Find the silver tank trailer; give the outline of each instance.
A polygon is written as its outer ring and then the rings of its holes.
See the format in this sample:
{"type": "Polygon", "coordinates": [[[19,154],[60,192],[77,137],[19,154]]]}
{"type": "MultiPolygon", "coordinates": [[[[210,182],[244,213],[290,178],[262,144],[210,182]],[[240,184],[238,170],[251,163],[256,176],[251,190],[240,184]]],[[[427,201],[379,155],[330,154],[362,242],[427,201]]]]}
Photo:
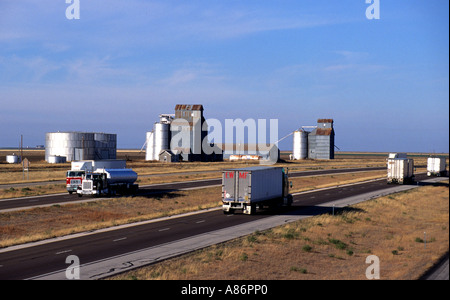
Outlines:
{"type": "Polygon", "coordinates": [[[132,184],[136,181],[138,176],[136,172],[135,172],[131,169],[100,169],[96,171],[96,173],[100,173],[102,172],[106,173],[107,177],[107,181],[111,184],[122,183],[132,184]]]}

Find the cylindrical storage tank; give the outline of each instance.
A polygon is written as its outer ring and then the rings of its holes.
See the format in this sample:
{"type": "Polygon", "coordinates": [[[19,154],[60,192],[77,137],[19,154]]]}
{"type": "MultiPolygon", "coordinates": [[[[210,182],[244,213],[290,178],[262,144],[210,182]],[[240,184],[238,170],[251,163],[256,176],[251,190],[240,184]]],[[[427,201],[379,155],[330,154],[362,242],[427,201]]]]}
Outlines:
{"type": "Polygon", "coordinates": [[[308,156],[308,136],[309,132],[302,130],[301,129],[300,140],[300,159],[306,159],[308,156]]]}
{"type": "Polygon", "coordinates": [[[293,134],[293,159],[295,160],[299,160],[300,158],[300,138],[301,132],[299,131],[295,131],[293,134]]]}
{"type": "Polygon", "coordinates": [[[64,156],[55,156],[51,155],[53,156],[49,156],[48,160],[48,164],[49,163],[53,164],[66,163],[66,157],[64,156]]]}
{"type": "Polygon", "coordinates": [[[115,134],[101,133],[95,133],[94,135],[96,155],[96,159],[116,159],[116,148],[117,150],[116,136],[115,134]]]}
{"type": "Polygon", "coordinates": [[[13,154],[14,155],[7,155],[6,158],[6,162],[11,164],[15,164],[19,163],[19,158],[18,156],[13,154]]]}
{"type": "Polygon", "coordinates": [[[147,143],[146,150],[146,161],[150,161],[154,160],[154,133],[152,132],[147,132],[146,139],[147,143]]]}
{"type": "Polygon", "coordinates": [[[157,122],[154,126],[154,160],[159,160],[159,154],[160,154],[162,150],[166,150],[170,149],[170,124],[158,123],[157,122]]]}
{"type": "Polygon", "coordinates": [[[294,132],[293,141],[293,159],[295,160],[306,159],[308,156],[308,132],[307,132],[303,130],[299,130],[294,132]]]}
{"type": "Polygon", "coordinates": [[[66,157],[66,161],[81,160],[94,160],[96,151],[95,137],[95,133],[69,132],[58,132],[54,133],[46,133],[46,141],[45,160],[49,163],[49,156],[61,156],[66,157]]]}

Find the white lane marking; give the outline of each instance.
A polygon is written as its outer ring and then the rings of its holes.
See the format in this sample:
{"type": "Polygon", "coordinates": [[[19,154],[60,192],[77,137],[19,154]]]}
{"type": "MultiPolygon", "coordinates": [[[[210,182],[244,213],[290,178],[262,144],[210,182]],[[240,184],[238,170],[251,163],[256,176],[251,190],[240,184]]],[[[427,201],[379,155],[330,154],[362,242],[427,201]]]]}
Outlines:
{"type": "Polygon", "coordinates": [[[121,241],[127,239],[127,237],[121,237],[123,238],[119,238],[112,241],[115,242],[121,241]]]}
{"type": "Polygon", "coordinates": [[[170,228],[166,228],[158,230],[160,232],[170,230],[170,228]]]}
{"type": "Polygon", "coordinates": [[[66,250],[62,251],[56,253],[56,255],[58,255],[66,253],[73,251],[69,249],[70,250],[66,250]]]}
{"type": "Polygon", "coordinates": [[[205,220],[199,220],[201,221],[197,221],[196,224],[199,224],[205,222],[205,220]]]}

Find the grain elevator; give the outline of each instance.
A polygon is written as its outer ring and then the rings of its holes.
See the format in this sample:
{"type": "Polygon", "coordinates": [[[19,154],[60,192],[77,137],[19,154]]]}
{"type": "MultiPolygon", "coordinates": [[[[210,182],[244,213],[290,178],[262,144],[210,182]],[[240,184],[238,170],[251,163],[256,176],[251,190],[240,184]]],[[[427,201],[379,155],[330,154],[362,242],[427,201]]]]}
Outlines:
{"type": "Polygon", "coordinates": [[[304,126],[293,133],[293,159],[297,160],[309,158],[310,159],[318,159],[327,160],[334,159],[335,137],[334,126],[333,128],[334,120],[332,119],[318,119],[317,126],[304,126]],[[313,131],[306,131],[311,128],[313,131]]]}

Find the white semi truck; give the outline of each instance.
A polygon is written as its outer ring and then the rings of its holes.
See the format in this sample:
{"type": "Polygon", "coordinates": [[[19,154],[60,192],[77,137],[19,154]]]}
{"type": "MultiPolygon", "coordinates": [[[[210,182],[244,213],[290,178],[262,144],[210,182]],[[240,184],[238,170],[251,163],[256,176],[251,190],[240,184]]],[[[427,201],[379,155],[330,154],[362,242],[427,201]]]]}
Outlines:
{"type": "Polygon", "coordinates": [[[284,168],[278,167],[251,167],[247,168],[224,170],[222,174],[222,193],[223,211],[225,214],[232,213],[237,210],[241,210],[245,214],[254,214],[257,208],[262,208],[267,205],[273,207],[283,205],[290,206],[293,201],[292,195],[288,193],[290,185],[287,172],[284,168]]]}
{"type": "Polygon", "coordinates": [[[410,183],[414,181],[414,163],[413,159],[405,158],[388,158],[387,163],[387,184],[395,183],[402,184],[410,183]]]}
{"type": "Polygon", "coordinates": [[[137,173],[130,169],[98,169],[92,173],[87,171],[83,179],[82,185],[77,190],[78,196],[89,195],[98,196],[105,195],[110,196],[118,194],[134,194],[138,189],[138,185],[135,183],[137,179],[137,173]]]}
{"type": "Polygon", "coordinates": [[[78,188],[82,186],[83,177],[86,173],[86,171],[92,172],[96,170],[101,168],[112,169],[126,169],[126,160],[84,160],[82,161],[71,161],[71,168],[66,174],[66,189],[71,195],[74,191],[76,193],[78,188]]]}

